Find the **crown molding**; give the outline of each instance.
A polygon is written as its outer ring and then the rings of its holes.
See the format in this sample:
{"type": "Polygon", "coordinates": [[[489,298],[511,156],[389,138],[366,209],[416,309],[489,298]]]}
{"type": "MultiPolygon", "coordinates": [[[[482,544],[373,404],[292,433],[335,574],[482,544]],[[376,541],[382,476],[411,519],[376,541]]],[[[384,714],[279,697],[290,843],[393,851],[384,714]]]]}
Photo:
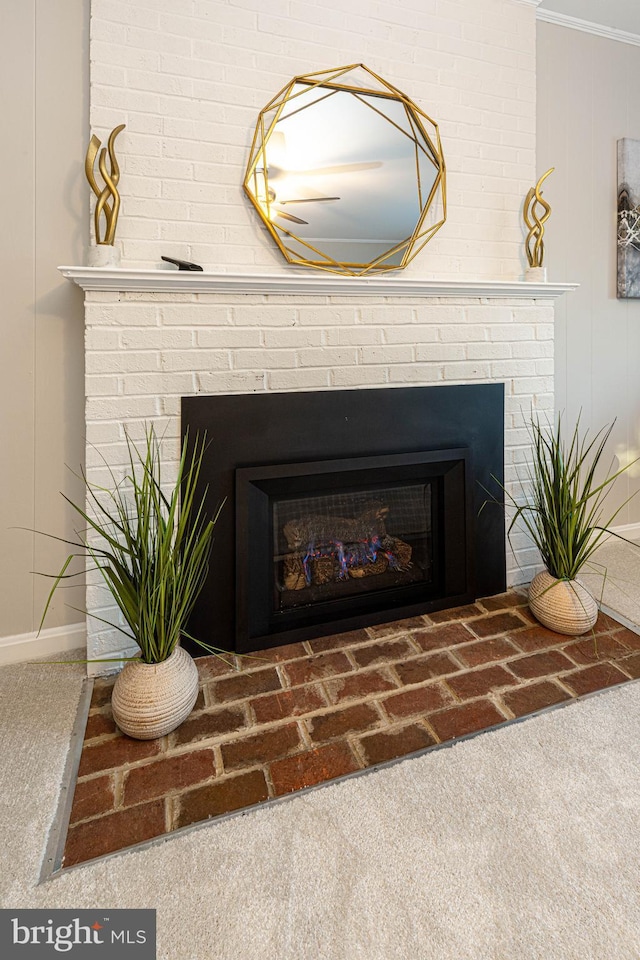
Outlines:
{"type": "Polygon", "coordinates": [[[266,275],[131,269],[63,266],[58,268],[64,277],[76,283],[86,291],[143,292],[169,294],[192,293],[210,293],[243,295],[292,295],[406,297],[449,297],[552,299],[576,288],[577,284],[565,283],[546,283],[515,280],[487,280],[370,278],[344,277],[321,273],[317,276],[270,274],[266,275]]]}
{"type": "Polygon", "coordinates": [[[577,18],[546,9],[538,9],[536,16],[537,20],[584,32],[607,39],[634,45],[640,46],[640,35],[624,31],[611,27],[577,18]]]}
{"type": "Polygon", "coordinates": [[[541,0],[516,0],[514,1],[518,3],[536,7],[543,1],[541,0]]]}

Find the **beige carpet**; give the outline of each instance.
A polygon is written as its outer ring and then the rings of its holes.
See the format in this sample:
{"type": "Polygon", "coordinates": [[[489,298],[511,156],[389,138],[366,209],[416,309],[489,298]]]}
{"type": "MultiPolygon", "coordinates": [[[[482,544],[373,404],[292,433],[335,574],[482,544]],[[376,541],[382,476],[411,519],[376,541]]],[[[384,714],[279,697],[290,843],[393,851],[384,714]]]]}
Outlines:
{"type": "Polygon", "coordinates": [[[158,920],[158,957],[162,960],[446,960],[635,960],[640,956],[640,683],[636,682],[441,751],[289,800],[275,807],[201,828],[161,844],[73,870],[37,887],[48,830],[53,817],[81,680],[81,667],[34,665],[0,669],[0,719],[2,762],[0,905],[4,907],[156,907],[158,920]]]}
{"type": "Polygon", "coordinates": [[[611,538],[597,550],[588,570],[581,574],[581,578],[600,602],[606,612],[610,612],[632,629],[637,628],[636,632],[640,632],[640,542],[627,543],[619,539],[611,538]]]}

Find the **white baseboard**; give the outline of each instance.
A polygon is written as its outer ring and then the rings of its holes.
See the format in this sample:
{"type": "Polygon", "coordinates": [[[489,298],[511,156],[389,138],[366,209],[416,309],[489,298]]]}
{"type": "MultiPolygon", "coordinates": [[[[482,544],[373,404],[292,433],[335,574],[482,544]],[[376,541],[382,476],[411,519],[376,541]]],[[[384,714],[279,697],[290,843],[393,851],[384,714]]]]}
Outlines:
{"type": "Polygon", "coordinates": [[[79,648],[86,648],[86,627],[84,622],[75,624],[42,630],[38,633],[29,633],[4,637],[0,637],[0,665],[29,661],[40,657],[66,653],[79,648]]]}
{"type": "Polygon", "coordinates": [[[613,525],[610,529],[612,533],[629,540],[640,540],[640,523],[633,523],[617,526],[613,525]]]}

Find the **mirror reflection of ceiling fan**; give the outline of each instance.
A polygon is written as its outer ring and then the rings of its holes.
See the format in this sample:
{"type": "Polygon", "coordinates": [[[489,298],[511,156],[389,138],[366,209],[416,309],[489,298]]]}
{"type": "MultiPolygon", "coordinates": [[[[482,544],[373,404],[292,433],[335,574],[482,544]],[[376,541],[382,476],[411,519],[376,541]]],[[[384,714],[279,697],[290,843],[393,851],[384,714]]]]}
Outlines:
{"type": "MultiPolygon", "coordinates": [[[[318,197],[283,200],[277,200],[275,191],[271,186],[268,190],[268,198],[270,203],[279,206],[290,204],[295,204],[317,202],[335,201],[340,199],[340,197],[318,197]]],[[[278,210],[274,212],[276,216],[296,223],[305,225],[309,222],[284,211],[278,210]]]]}
{"type": "Polygon", "coordinates": [[[258,113],[242,187],[268,233],[289,265],[304,265],[350,276],[372,275],[405,267],[445,223],[445,167],[437,124],[403,93],[361,63],[293,77],[258,113]]]}
{"type": "MultiPolygon", "coordinates": [[[[290,168],[271,162],[267,157],[265,149],[264,157],[267,162],[266,171],[268,182],[268,199],[270,204],[274,204],[279,207],[291,204],[326,202],[340,200],[340,196],[332,196],[328,197],[320,196],[291,199],[279,199],[273,185],[277,186],[278,179],[289,177],[320,176],[349,174],[367,169],[382,167],[382,162],[378,161],[370,162],[356,162],[304,169],[290,168]]],[[[282,163],[285,157],[286,149],[284,134],[278,131],[272,133],[268,140],[269,153],[279,155],[277,159],[282,163]]],[[[274,211],[276,216],[306,226],[309,222],[283,210],[274,211]]],[[[255,172],[260,173],[265,172],[264,168],[260,168],[255,172]]]]}

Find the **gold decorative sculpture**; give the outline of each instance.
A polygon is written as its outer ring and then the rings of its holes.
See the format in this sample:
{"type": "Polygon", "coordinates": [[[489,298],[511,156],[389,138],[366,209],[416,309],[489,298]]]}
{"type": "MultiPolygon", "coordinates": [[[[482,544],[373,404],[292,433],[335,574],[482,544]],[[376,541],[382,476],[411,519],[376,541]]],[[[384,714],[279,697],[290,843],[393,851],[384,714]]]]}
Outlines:
{"type": "Polygon", "coordinates": [[[85,173],[88,181],[97,198],[94,214],[95,240],[98,245],[114,245],[115,233],[120,207],[120,197],[117,189],[120,173],[119,166],[115,155],[114,144],[117,136],[125,127],[124,123],[113,129],[108,139],[107,147],[100,150],[101,142],[96,135],[92,135],[87,151],[85,161],[85,173]],[[99,152],[98,168],[105,184],[101,190],[98,185],[94,171],[95,159],[99,152]],[[104,215],[105,227],[103,238],[101,240],[100,221],[104,215]],[[106,156],[108,152],[110,162],[110,171],[107,170],[106,156]]]}
{"type": "Polygon", "coordinates": [[[525,246],[530,269],[543,267],[544,249],[543,239],[544,233],[544,226],[551,213],[551,207],[542,197],[541,186],[545,179],[553,172],[555,168],[551,168],[541,176],[536,185],[529,190],[524,203],[523,218],[528,229],[528,233],[525,246]],[[536,210],[537,203],[541,206],[544,212],[540,217],[536,210]]]}

